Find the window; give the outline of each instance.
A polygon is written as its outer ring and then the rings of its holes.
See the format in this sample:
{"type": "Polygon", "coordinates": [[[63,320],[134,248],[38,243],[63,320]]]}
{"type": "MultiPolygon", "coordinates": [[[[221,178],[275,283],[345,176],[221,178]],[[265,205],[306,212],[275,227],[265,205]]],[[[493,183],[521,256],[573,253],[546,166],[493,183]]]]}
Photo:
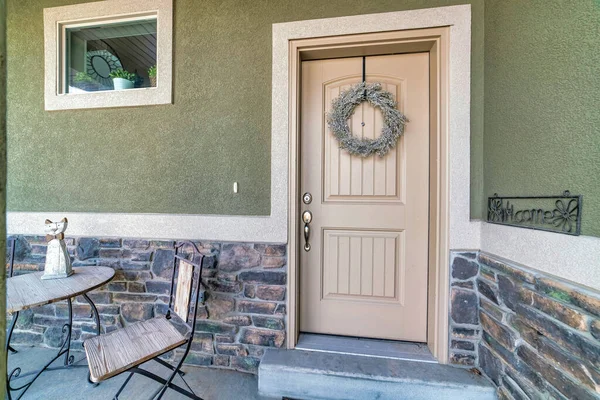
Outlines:
{"type": "Polygon", "coordinates": [[[44,9],[46,53],[45,57],[46,79],[45,96],[46,110],[134,106],[156,104],[169,104],[172,100],[172,0],[137,0],[123,1],[108,0],[99,2],[44,9]]]}

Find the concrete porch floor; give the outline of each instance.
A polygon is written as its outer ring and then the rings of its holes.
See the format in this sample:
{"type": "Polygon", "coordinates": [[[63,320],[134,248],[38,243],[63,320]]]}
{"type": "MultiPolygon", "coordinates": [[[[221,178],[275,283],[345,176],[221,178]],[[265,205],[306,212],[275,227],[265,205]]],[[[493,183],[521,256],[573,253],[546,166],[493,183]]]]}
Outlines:
{"type": "MultiPolygon", "coordinates": [[[[84,352],[73,352],[78,367],[44,372],[28,390],[23,399],[65,400],[96,399],[112,399],[126,377],[126,373],[108,380],[95,387],[87,382],[87,366],[84,352]]],[[[186,372],[185,379],[197,395],[206,400],[274,400],[271,398],[259,396],[257,390],[257,376],[233,371],[186,366],[182,369],[186,372]]],[[[14,346],[20,352],[9,355],[9,371],[18,366],[22,368],[22,374],[40,368],[56,354],[56,350],[38,347],[20,346],[14,346]]],[[[119,398],[124,400],[133,399],[137,400],[148,399],[159,387],[158,383],[141,376],[134,376],[119,398]]],[[[143,364],[144,368],[156,373],[160,372],[164,374],[165,369],[154,362],[143,364]]],[[[171,400],[188,399],[169,389],[163,399],[171,400]]],[[[30,377],[15,380],[15,386],[26,383],[30,377]]],[[[180,386],[185,387],[180,378],[175,378],[175,383],[180,386]]],[[[62,358],[54,362],[53,366],[62,366],[62,358]]]]}

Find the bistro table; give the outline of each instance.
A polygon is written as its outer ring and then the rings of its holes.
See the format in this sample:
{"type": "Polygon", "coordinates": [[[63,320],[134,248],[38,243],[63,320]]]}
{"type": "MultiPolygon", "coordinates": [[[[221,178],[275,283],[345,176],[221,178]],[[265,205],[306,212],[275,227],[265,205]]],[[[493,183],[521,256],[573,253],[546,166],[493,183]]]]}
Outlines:
{"type": "Polygon", "coordinates": [[[7,356],[12,334],[20,312],[35,307],[66,300],[68,305],[68,323],[64,324],[62,330],[65,336],[57,354],[40,370],[23,375],[34,375],[33,379],[22,385],[13,387],[10,381],[20,376],[22,371],[20,367],[14,368],[7,376],[7,392],[8,400],[12,399],[11,392],[23,390],[16,398],[20,399],[32,384],[55,360],[64,355],[64,368],[73,365],[74,358],[70,353],[73,315],[72,310],[72,298],[81,295],[91,307],[96,326],[96,334],[100,335],[100,321],[97,309],[87,293],[109,282],[114,276],[114,269],[107,267],[90,266],[86,267],[73,268],[74,273],[66,278],[42,280],[43,271],[11,277],[6,280],[7,298],[7,312],[12,313],[12,321],[7,336],[6,344],[7,356]]]}

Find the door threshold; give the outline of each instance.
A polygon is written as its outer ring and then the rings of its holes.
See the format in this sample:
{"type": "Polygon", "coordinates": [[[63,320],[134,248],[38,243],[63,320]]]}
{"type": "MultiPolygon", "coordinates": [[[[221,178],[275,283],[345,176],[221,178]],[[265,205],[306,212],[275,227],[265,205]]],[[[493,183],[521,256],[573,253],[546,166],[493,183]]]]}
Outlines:
{"type": "Polygon", "coordinates": [[[425,343],[408,342],[388,340],[349,337],[308,333],[300,333],[295,349],[309,351],[353,355],[369,357],[413,361],[429,363],[439,363],[429,350],[425,343]]]}

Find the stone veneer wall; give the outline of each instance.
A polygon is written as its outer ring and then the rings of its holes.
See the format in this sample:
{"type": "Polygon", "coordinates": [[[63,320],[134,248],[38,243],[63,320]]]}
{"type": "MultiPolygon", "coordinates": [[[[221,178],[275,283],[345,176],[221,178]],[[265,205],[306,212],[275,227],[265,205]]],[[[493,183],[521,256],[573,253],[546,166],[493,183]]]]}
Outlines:
{"type": "Polygon", "coordinates": [[[457,365],[476,366],[496,384],[500,399],[600,399],[600,293],[563,281],[558,278],[519,266],[483,253],[455,253],[452,259],[451,334],[451,360],[457,365]]]}
{"type": "MultiPolygon", "coordinates": [[[[194,343],[186,362],[191,364],[233,369],[255,373],[264,350],[269,347],[282,347],[285,342],[285,333],[287,262],[285,245],[245,244],[196,242],[202,252],[214,251],[217,256],[204,258],[203,280],[206,286],[206,305],[199,306],[194,343]]],[[[108,332],[134,322],[147,319],[166,312],[174,252],[173,247],[174,241],[82,237],[65,239],[75,267],[100,265],[114,267],[116,274],[111,282],[90,294],[99,311],[103,331],[108,332]]],[[[36,344],[52,347],[60,346],[62,339],[61,327],[67,320],[67,306],[64,301],[21,313],[11,343],[36,344]]],[[[15,258],[15,274],[44,270],[46,242],[43,236],[18,236],[15,258]]],[[[95,325],[90,316],[90,308],[81,298],[74,301],[73,348],[80,348],[83,340],[95,333],[95,325]]]]}

